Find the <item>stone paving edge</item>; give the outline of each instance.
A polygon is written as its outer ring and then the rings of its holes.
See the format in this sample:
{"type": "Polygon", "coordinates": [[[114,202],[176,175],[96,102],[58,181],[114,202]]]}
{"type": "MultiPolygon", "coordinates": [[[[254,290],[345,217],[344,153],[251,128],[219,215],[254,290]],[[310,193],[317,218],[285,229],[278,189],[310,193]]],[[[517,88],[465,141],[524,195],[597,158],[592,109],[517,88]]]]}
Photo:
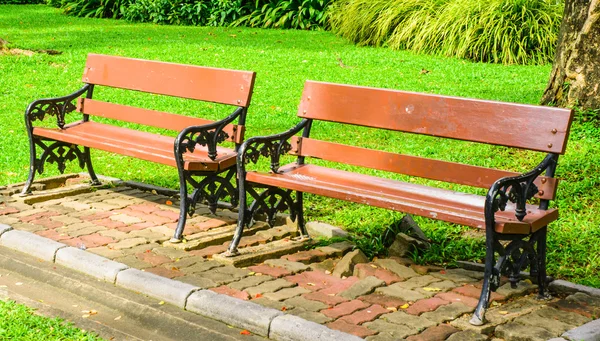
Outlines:
{"type": "Polygon", "coordinates": [[[600,341],[600,319],[597,319],[576,328],[570,330],[561,335],[564,339],[575,341],[600,341]]]}
{"type": "Polygon", "coordinates": [[[16,230],[13,229],[0,234],[0,245],[4,246],[11,249],[28,254],[46,261],[54,262],[57,251],[62,248],[67,247],[67,245],[45,238],[29,232],[16,230]]]}
{"type": "Polygon", "coordinates": [[[0,245],[86,274],[93,277],[102,279],[121,287],[163,300],[179,307],[239,328],[244,328],[270,339],[295,341],[314,340],[327,340],[354,341],[363,339],[356,336],[335,330],[293,315],[285,314],[277,310],[207,290],[181,282],[129,267],[124,264],[81,250],[29,232],[16,230],[5,224],[0,224],[0,245]],[[93,264],[85,264],[86,259],[93,264]],[[113,280],[111,271],[115,272],[113,280]]]}
{"type": "Polygon", "coordinates": [[[118,273],[129,268],[130,267],[122,263],[116,262],[92,253],[73,247],[66,247],[58,250],[55,259],[55,263],[84,273],[102,280],[115,284],[118,273]]]}
{"type": "Polygon", "coordinates": [[[273,338],[277,340],[294,341],[358,341],[363,340],[362,338],[335,330],[333,330],[323,325],[308,321],[299,317],[292,315],[280,315],[273,319],[269,333],[269,338],[273,338]]]}
{"type": "Polygon", "coordinates": [[[242,300],[222,294],[217,293],[207,290],[200,290],[191,294],[187,301],[186,310],[187,310],[242,328],[263,336],[268,336],[272,321],[283,314],[282,312],[274,309],[265,307],[258,304],[242,300]]]}

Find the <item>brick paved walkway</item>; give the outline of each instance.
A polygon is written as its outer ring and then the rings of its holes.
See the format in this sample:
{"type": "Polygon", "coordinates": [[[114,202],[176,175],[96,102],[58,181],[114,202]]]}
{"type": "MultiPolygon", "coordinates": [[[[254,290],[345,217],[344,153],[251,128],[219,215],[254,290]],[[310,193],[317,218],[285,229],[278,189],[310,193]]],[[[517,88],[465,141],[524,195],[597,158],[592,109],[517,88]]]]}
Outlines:
{"type": "Polygon", "coordinates": [[[76,177],[67,179],[64,187],[48,189],[62,184],[38,185],[36,195],[20,199],[15,196],[17,186],[0,188],[0,223],[11,225],[14,229],[28,231],[103,256],[139,269],[284,311],[327,326],[371,340],[548,340],[600,316],[600,298],[580,293],[547,301],[535,301],[535,285],[524,280],[516,290],[505,282],[492,297],[493,303],[486,316],[489,322],[481,327],[471,326],[468,321],[479,296],[482,273],[465,270],[416,265],[406,259],[376,259],[341,271],[336,265],[357,256],[352,244],[344,242],[307,250],[308,242],[295,240],[296,228],[285,225],[270,228],[264,223],[256,223],[240,244],[242,255],[234,259],[224,258],[218,254],[225,251],[234,230],[237,213],[220,209],[215,216],[200,206],[193,218],[189,219],[185,231],[187,243],[169,244],[179,213],[177,200],[153,191],[144,191],[121,184],[113,188],[91,190],[76,177]]]}

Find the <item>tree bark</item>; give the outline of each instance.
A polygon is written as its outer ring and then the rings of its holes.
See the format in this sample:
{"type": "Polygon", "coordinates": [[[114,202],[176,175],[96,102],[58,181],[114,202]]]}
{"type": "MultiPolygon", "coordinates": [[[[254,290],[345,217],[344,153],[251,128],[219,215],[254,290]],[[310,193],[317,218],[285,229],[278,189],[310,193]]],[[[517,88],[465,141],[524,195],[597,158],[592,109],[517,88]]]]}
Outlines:
{"type": "Polygon", "coordinates": [[[554,63],[548,84],[542,98],[541,104],[554,105],[561,107],[572,107],[576,106],[585,110],[600,109],[600,96],[599,92],[600,80],[600,11],[599,0],[565,0],[565,6],[554,63]]]}

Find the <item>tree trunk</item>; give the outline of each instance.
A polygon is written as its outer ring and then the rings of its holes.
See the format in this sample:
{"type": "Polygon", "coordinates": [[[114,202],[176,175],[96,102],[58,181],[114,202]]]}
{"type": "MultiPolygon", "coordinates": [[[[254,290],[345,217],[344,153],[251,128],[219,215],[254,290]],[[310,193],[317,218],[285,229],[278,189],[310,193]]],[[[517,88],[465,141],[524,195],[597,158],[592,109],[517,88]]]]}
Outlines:
{"type": "Polygon", "coordinates": [[[592,109],[600,109],[600,97],[599,93],[600,79],[600,11],[599,0],[566,0],[557,49],[550,79],[541,101],[542,104],[550,104],[562,107],[571,107],[576,106],[585,110],[592,109]]]}

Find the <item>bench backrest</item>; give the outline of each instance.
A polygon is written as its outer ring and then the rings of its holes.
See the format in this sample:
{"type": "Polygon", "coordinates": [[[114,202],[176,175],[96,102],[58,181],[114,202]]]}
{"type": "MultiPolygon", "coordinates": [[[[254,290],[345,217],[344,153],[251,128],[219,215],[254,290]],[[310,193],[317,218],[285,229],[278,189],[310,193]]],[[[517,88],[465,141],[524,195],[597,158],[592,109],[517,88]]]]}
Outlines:
{"type": "MultiPolygon", "coordinates": [[[[335,122],[483,143],[557,154],[564,154],[573,112],[567,109],[461,98],[336,84],[306,81],[298,114],[302,118],[335,122]]],[[[488,188],[499,178],[518,174],[513,172],[381,151],[307,138],[296,137],[293,144],[298,146],[295,154],[358,166],[387,171],[435,180],[484,188],[488,188]]],[[[541,190],[539,197],[543,199],[554,199],[557,182],[554,178],[539,177],[536,183],[541,190]]]]}
{"type": "MultiPolygon", "coordinates": [[[[224,104],[246,109],[250,103],[255,76],[254,72],[213,68],[103,55],[89,54],[87,60],[82,79],[85,83],[157,94],[224,104]]],[[[94,100],[90,98],[81,98],[78,103],[78,110],[87,115],[97,116],[178,131],[193,125],[202,125],[213,122],[204,119],[151,110],[94,100]]],[[[240,143],[243,138],[243,130],[235,125],[230,125],[225,130],[234,142],[240,143]]]]}

